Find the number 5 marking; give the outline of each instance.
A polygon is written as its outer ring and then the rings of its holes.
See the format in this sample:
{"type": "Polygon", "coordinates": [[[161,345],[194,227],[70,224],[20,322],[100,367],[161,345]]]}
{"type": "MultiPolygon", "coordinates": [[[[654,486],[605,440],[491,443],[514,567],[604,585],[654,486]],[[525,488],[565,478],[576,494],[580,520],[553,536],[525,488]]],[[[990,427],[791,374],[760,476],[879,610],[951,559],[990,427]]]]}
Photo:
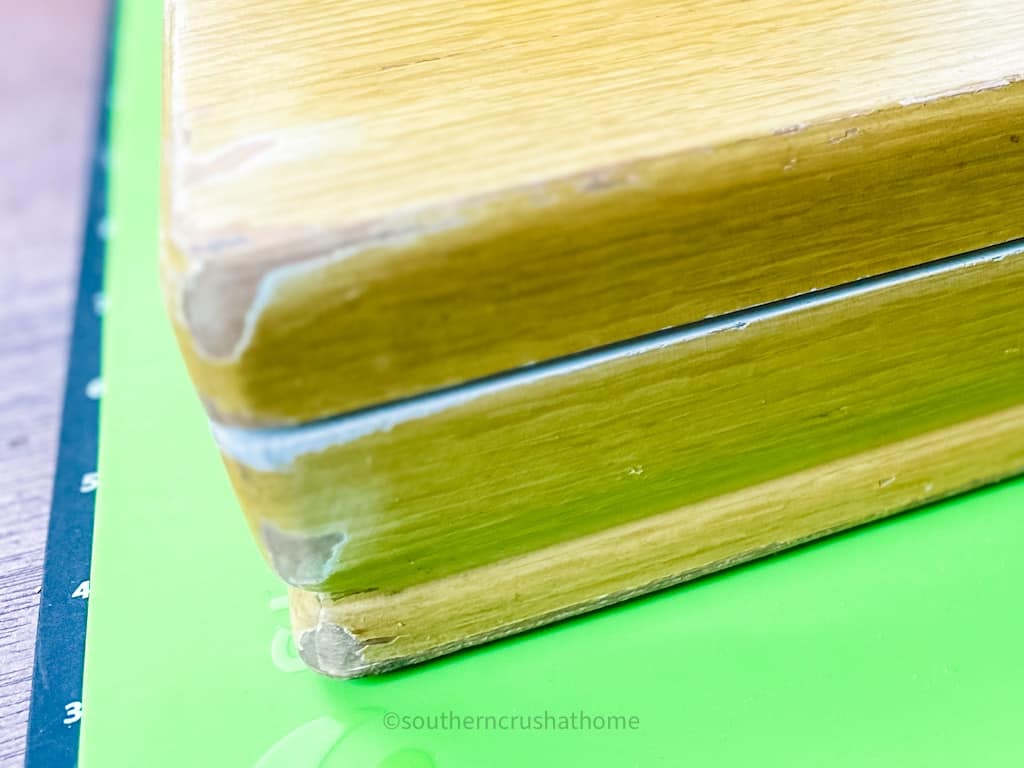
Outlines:
{"type": "Polygon", "coordinates": [[[90,472],[84,474],[81,479],[79,489],[82,494],[93,492],[98,488],[99,481],[98,472],[90,472]]]}

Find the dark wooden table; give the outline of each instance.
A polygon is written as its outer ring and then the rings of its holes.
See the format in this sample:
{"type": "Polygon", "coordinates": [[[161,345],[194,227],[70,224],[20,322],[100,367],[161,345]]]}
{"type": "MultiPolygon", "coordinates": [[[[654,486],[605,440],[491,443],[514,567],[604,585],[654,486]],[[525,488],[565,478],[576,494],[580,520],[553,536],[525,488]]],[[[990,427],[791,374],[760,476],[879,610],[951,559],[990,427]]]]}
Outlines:
{"type": "Polygon", "coordinates": [[[44,2],[0,0],[0,766],[20,765],[23,758],[43,553],[62,397],[67,337],[79,255],[80,227],[87,188],[86,171],[92,140],[94,106],[103,42],[105,0],[48,0],[44,2]]]}

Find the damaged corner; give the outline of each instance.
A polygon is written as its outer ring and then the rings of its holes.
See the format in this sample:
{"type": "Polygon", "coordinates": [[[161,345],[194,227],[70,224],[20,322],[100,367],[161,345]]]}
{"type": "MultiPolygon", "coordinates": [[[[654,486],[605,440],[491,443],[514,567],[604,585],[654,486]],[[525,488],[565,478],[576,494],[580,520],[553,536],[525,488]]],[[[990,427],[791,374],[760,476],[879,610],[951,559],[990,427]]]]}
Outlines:
{"type": "Polygon", "coordinates": [[[340,566],[342,552],[348,536],[342,531],[327,531],[319,534],[297,533],[283,531],[265,522],[260,529],[267,553],[274,569],[284,581],[295,587],[314,590],[321,587],[340,566]]]}

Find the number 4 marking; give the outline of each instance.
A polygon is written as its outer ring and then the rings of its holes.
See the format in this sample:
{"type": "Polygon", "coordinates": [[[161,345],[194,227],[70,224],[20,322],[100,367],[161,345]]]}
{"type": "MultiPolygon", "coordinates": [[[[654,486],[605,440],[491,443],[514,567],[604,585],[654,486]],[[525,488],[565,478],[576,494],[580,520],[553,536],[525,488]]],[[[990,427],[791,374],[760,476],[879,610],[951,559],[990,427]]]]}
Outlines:
{"type": "Polygon", "coordinates": [[[77,598],[88,599],[90,595],[90,580],[86,580],[81,582],[71,595],[72,598],[77,598]]]}
{"type": "Polygon", "coordinates": [[[97,400],[101,398],[103,394],[103,383],[101,378],[97,377],[90,380],[87,385],[85,391],[86,397],[92,400],[97,400]]]}

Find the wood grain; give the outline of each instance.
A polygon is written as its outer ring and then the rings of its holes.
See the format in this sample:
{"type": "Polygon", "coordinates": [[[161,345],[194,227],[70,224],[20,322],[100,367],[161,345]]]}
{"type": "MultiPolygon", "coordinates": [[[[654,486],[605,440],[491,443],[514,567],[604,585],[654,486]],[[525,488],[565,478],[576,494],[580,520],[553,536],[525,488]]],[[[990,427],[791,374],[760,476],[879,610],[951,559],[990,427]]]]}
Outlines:
{"type": "Polygon", "coordinates": [[[326,4],[313,1],[169,0],[168,15],[166,193],[164,267],[169,303],[192,374],[212,414],[229,423],[295,423],[422,392],[786,296],[1024,236],[1024,203],[1012,192],[1024,170],[1024,46],[1024,9],[1010,0],[967,4],[954,0],[817,0],[812,5],[773,0],[719,0],[703,3],[562,0],[558,2],[424,2],[326,4]]]}
{"type": "Polygon", "coordinates": [[[0,473],[0,766],[14,766],[22,763],[32,668],[35,623],[65,364],[66,340],[79,252],[79,229],[84,207],[104,9],[102,0],[57,0],[43,4],[0,0],[4,44],[0,46],[0,231],[0,473]]]}
{"type": "MultiPolygon", "coordinates": [[[[931,273],[877,282],[854,293],[834,292],[716,325],[596,357],[573,368],[556,367],[448,397],[433,396],[402,410],[392,408],[317,425],[256,433],[246,430],[218,431],[231,478],[252,527],[281,576],[295,586],[332,593],[393,592],[718,497],[1016,406],[1024,400],[1024,245],[933,268],[931,273]]],[[[788,515],[803,515],[804,500],[794,495],[788,515]]],[[[875,479],[885,485],[893,472],[875,479]]]]}
{"type": "Polygon", "coordinates": [[[333,676],[354,677],[381,672],[442,655],[660,589],[857,525],[1024,471],[1024,406],[1017,407],[894,443],[658,515],[393,593],[372,593],[342,597],[292,589],[289,596],[296,643],[304,660],[316,669],[333,676]]]}

